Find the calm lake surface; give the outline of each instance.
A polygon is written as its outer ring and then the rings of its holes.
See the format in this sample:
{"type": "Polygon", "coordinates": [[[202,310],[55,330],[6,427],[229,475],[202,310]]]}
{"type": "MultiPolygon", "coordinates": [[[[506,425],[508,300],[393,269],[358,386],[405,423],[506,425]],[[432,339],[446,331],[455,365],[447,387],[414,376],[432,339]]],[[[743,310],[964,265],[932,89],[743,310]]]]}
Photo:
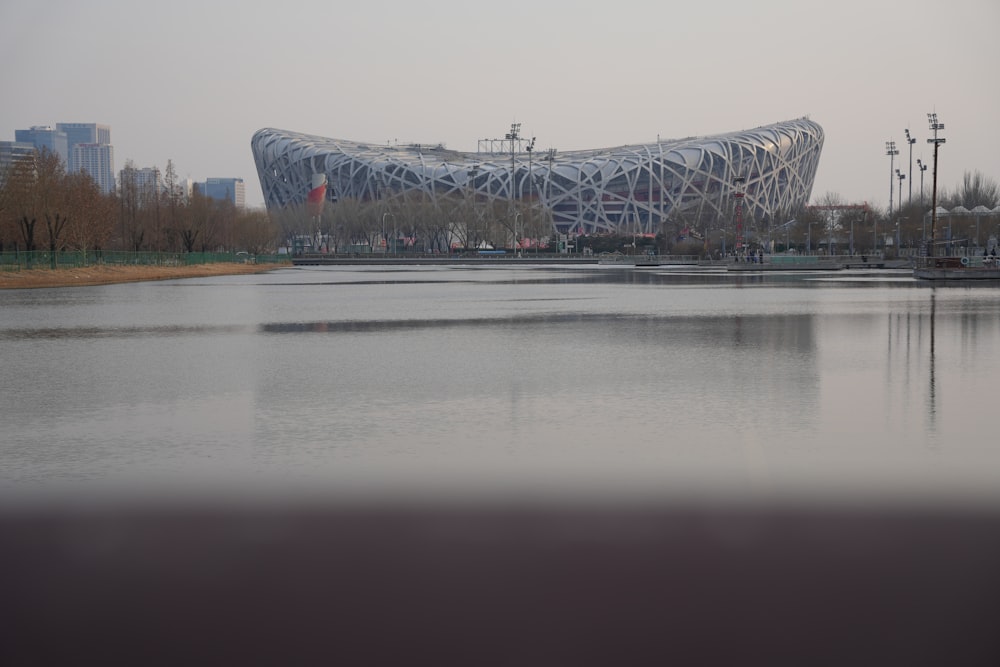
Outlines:
{"type": "Polygon", "coordinates": [[[955,499],[994,503],[1000,495],[1000,287],[988,285],[933,286],[892,271],[739,275],[701,269],[522,266],[518,267],[371,267],[295,267],[257,275],[74,288],[0,291],[0,488],[11,498],[90,497],[116,490],[150,490],[179,495],[222,487],[248,494],[313,490],[383,496],[402,493],[656,495],[716,497],[788,494],[851,501],[861,498],[955,499]]]}

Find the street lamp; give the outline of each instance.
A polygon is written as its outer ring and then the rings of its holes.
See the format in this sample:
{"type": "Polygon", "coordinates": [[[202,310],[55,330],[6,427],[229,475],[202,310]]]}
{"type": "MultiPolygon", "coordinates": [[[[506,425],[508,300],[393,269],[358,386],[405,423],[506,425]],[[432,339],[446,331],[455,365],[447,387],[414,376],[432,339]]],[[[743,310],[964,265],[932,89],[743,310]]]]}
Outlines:
{"type": "Polygon", "coordinates": [[[901,193],[902,185],[903,181],[907,178],[907,174],[903,173],[898,169],[895,170],[897,179],[899,180],[899,192],[900,210],[901,208],[901,193]]]}
{"type": "Polygon", "coordinates": [[[513,245],[513,250],[515,258],[520,256],[520,250],[517,237],[517,220],[523,216],[520,212],[514,212],[513,229],[514,236],[513,245]]]}
{"type": "Polygon", "coordinates": [[[551,223],[551,228],[550,232],[555,243],[555,249],[558,253],[559,235],[555,223],[554,215],[552,213],[551,189],[553,177],[553,167],[557,149],[551,148],[546,151],[545,159],[548,161],[548,170],[544,184],[545,186],[545,206],[549,211],[548,216],[551,223]]]}
{"type": "Polygon", "coordinates": [[[886,141],[886,153],[890,158],[890,195],[888,211],[888,214],[891,218],[893,206],[893,190],[894,164],[894,157],[899,154],[899,152],[894,141],[886,141]]]}
{"type": "MultiPolygon", "coordinates": [[[[909,145],[909,182],[908,205],[912,203],[912,168],[913,164],[912,151],[913,144],[916,142],[916,138],[912,137],[911,136],[908,129],[904,129],[906,140],[909,145]]],[[[900,209],[901,207],[901,197],[900,199],[900,209]]]]}
{"type": "MultiPolygon", "coordinates": [[[[520,123],[512,123],[510,132],[505,135],[505,139],[511,140],[511,165],[509,199],[510,211],[513,215],[514,210],[515,184],[515,172],[516,142],[521,139],[519,134],[521,125],[520,123]]],[[[516,253],[516,242],[517,238],[516,227],[517,218],[514,216],[514,228],[513,232],[514,238],[514,247],[511,249],[516,253]]]]}
{"type": "Polygon", "coordinates": [[[746,178],[742,176],[736,176],[734,180],[735,188],[734,199],[735,197],[735,226],[736,234],[734,251],[738,256],[744,249],[744,239],[742,209],[745,194],[744,189],[746,178]]]}
{"type": "MultiPolygon", "coordinates": [[[[534,208],[533,195],[533,182],[532,159],[532,154],[534,149],[536,137],[532,137],[526,149],[528,156],[529,165],[528,174],[528,187],[529,185],[528,202],[529,225],[533,227],[533,230],[537,230],[537,226],[534,221],[533,208],[534,208]]],[[[536,238],[535,241],[535,252],[537,256],[538,246],[537,231],[535,231],[536,238]]]]}
{"type": "Polygon", "coordinates": [[[920,172],[920,177],[921,181],[920,186],[920,203],[923,207],[923,183],[924,173],[927,169],[927,165],[923,163],[919,157],[917,160],[918,169],[920,172]]]}
{"type": "Polygon", "coordinates": [[[386,235],[386,217],[392,215],[388,212],[384,212],[382,218],[382,234],[383,240],[386,245],[385,254],[388,254],[389,250],[389,241],[386,235]]]}
{"type": "Polygon", "coordinates": [[[933,131],[934,137],[926,141],[934,145],[932,189],[932,203],[930,245],[931,255],[933,255],[933,247],[935,240],[935,236],[937,213],[937,201],[936,196],[937,174],[938,151],[940,144],[945,143],[946,139],[938,137],[938,131],[945,128],[944,124],[939,122],[936,112],[927,114],[929,126],[929,129],[933,131]]]}

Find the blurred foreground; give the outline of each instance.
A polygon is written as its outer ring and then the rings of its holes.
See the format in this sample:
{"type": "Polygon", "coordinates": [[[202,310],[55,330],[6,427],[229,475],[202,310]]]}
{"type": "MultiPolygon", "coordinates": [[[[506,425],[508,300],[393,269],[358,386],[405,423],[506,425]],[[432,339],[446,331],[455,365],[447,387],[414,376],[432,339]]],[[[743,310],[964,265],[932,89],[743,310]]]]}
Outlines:
{"type": "Polygon", "coordinates": [[[0,514],[3,641],[0,654],[2,664],[277,664],[620,665],[711,664],[1000,665],[1000,512],[986,510],[888,506],[875,510],[810,504],[803,507],[762,503],[509,503],[311,503],[54,507],[36,506],[0,514]]]}

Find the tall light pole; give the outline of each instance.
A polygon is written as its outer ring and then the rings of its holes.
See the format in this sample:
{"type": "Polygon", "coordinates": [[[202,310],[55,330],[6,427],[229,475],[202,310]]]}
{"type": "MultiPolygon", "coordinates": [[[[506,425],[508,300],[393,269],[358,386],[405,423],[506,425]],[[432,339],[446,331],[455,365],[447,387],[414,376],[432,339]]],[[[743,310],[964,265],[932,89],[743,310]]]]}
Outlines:
{"type": "Polygon", "coordinates": [[[906,181],[907,175],[903,173],[898,169],[894,170],[899,183],[899,195],[900,209],[902,208],[901,203],[901,194],[902,184],[905,179],[906,181]]]}
{"type": "Polygon", "coordinates": [[[385,212],[382,217],[382,232],[383,240],[386,245],[385,252],[386,256],[389,252],[389,240],[387,236],[386,225],[386,218],[392,214],[385,212]]]}
{"type": "Polygon", "coordinates": [[[529,167],[528,172],[528,183],[529,187],[528,202],[529,225],[531,225],[535,231],[536,236],[535,243],[535,254],[537,255],[538,248],[537,227],[534,220],[533,211],[534,207],[533,196],[533,183],[532,160],[532,155],[534,148],[536,138],[532,137],[526,149],[528,154],[529,167]]]}
{"type": "Polygon", "coordinates": [[[894,157],[899,154],[899,152],[894,141],[886,141],[886,153],[890,158],[890,195],[888,211],[888,214],[891,219],[893,207],[893,181],[895,172],[894,167],[894,157]]]}
{"type": "Polygon", "coordinates": [[[521,123],[512,123],[510,132],[505,135],[505,139],[509,139],[511,143],[511,164],[510,187],[510,214],[513,219],[513,240],[512,251],[516,257],[517,249],[517,218],[513,216],[515,205],[514,207],[515,168],[515,163],[516,151],[515,142],[521,139],[519,135],[521,123]]]}
{"type": "Polygon", "coordinates": [[[742,207],[745,194],[744,187],[746,179],[742,176],[738,176],[734,179],[735,189],[734,197],[735,199],[735,227],[736,231],[735,246],[735,251],[737,255],[744,250],[743,222],[742,207]]]}
{"type": "Polygon", "coordinates": [[[945,143],[946,139],[938,137],[938,131],[945,128],[944,124],[939,122],[937,113],[927,113],[929,128],[934,133],[934,137],[926,141],[934,145],[932,189],[932,204],[930,246],[930,253],[933,257],[933,248],[935,240],[935,233],[937,214],[937,201],[936,196],[937,174],[938,151],[940,144],[945,143]]]}
{"type": "Polygon", "coordinates": [[[555,251],[558,255],[559,247],[559,236],[558,231],[555,225],[554,215],[551,214],[552,209],[551,196],[551,187],[553,176],[553,167],[557,149],[551,148],[546,153],[546,159],[548,162],[548,171],[545,182],[546,188],[545,196],[546,206],[550,212],[549,216],[552,229],[550,230],[556,246],[555,251]]]}
{"type": "Polygon", "coordinates": [[[920,186],[920,203],[922,207],[923,205],[924,198],[923,191],[923,183],[924,173],[928,168],[926,164],[925,165],[919,157],[917,160],[918,169],[920,172],[920,177],[921,181],[920,186]]]}
{"type": "MultiPolygon", "coordinates": [[[[916,138],[912,137],[908,129],[904,129],[906,140],[909,145],[909,174],[908,172],[909,180],[908,205],[912,204],[912,169],[913,165],[912,150],[913,145],[916,141],[916,138]]],[[[902,208],[901,201],[900,197],[900,208],[902,208]]]]}

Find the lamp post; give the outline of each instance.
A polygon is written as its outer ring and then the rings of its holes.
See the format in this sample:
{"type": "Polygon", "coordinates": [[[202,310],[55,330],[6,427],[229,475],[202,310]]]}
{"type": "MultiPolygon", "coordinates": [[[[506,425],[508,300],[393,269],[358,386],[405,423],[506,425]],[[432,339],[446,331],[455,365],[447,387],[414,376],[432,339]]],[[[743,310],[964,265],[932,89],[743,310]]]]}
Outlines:
{"type": "Polygon", "coordinates": [[[556,149],[551,148],[546,151],[545,159],[548,161],[548,170],[544,184],[545,186],[545,205],[549,212],[548,216],[550,220],[551,226],[550,234],[555,242],[555,250],[558,254],[559,236],[558,231],[555,225],[555,220],[552,211],[551,189],[553,177],[553,170],[556,153],[556,149]]]}
{"type": "Polygon", "coordinates": [[[534,233],[536,235],[535,244],[535,254],[537,255],[538,250],[537,227],[534,220],[533,210],[534,206],[533,197],[533,182],[532,159],[532,155],[534,148],[536,138],[532,137],[526,149],[528,154],[529,167],[528,172],[528,184],[529,188],[528,199],[528,203],[529,225],[533,227],[534,233]]]}
{"type": "Polygon", "coordinates": [[[513,225],[514,235],[513,247],[514,257],[520,257],[520,250],[517,237],[517,220],[523,216],[520,212],[515,212],[513,225]]]}
{"type": "Polygon", "coordinates": [[[935,237],[937,213],[937,201],[936,196],[937,174],[938,151],[940,144],[945,143],[946,139],[938,137],[938,130],[944,130],[944,124],[939,122],[937,113],[927,113],[929,128],[934,134],[933,138],[926,141],[934,145],[934,153],[933,162],[934,166],[932,176],[932,203],[930,243],[930,254],[933,255],[933,246],[935,241],[935,237]]]}
{"type": "Polygon", "coordinates": [[[744,248],[744,245],[742,207],[745,194],[744,190],[744,186],[746,179],[742,176],[738,176],[734,179],[735,187],[735,191],[734,195],[735,201],[735,227],[736,231],[735,248],[735,253],[739,255],[744,248]]]}
{"type": "Polygon", "coordinates": [[[897,168],[895,171],[897,179],[899,180],[899,195],[900,209],[902,208],[901,203],[901,194],[902,184],[905,179],[906,181],[907,175],[903,173],[897,168]]]}
{"type": "Polygon", "coordinates": [[[918,169],[920,172],[920,203],[922,207],[923,205],[924,198],[923,191],[923,183],[924,173],[927,169],[927,165],[923,163],[919,157],[917,160],[918,169]]]}
{"type": "Polygon", "coordinates": [[[893,180],[895,171],[894,170],[894,157],[899,154],[899,152],[894,141],[886,141],[886,153],[890,158],[890,195],[888,211],[888,214],[891,219],[893,207],[893,180]]]}
{"type": "Polygon", "coordinates": [[[388,254],[388,238],[386,235],[386,217],[390,215],[388,212],[384,212],[382,218],[382,233],[383,241],[385,242],[386,246],[385,250],[385,254],[388,254]]]}
{"type": "Polygon", "coordinates": [[[511,170],[510,177],[509,206],[514,228],[513,230],[514,242],[512,249],[516,256],[517,244],[517,217],[513,215],[514,211],[515,183],[515,171],[516,143],[520,138],[520,123],[512,123],[510,132],[505,135],[505,139],[509,139],[511,143],[511,170]]]}
{"type": "Polygon", "coordinates": [[[853,230],[854,224],[853,216],[851,216],[849,244],[849,255],[853,257],[855,253],[854,252],[854,234],[853,230]]]}
{"type": "MultiPolygon", "coordinates": [[[[912,169],[913,165],[912,150],[913,144],[916,142],[916,138],[911,137],[909,130],[904,129],[906,140],[909,145],[909,174],[908,172],[909,180],[908,205],[912,203],[912,169]]],[[[901,207],[901,197],[900,199],[900,209],[901,207]]]]}

